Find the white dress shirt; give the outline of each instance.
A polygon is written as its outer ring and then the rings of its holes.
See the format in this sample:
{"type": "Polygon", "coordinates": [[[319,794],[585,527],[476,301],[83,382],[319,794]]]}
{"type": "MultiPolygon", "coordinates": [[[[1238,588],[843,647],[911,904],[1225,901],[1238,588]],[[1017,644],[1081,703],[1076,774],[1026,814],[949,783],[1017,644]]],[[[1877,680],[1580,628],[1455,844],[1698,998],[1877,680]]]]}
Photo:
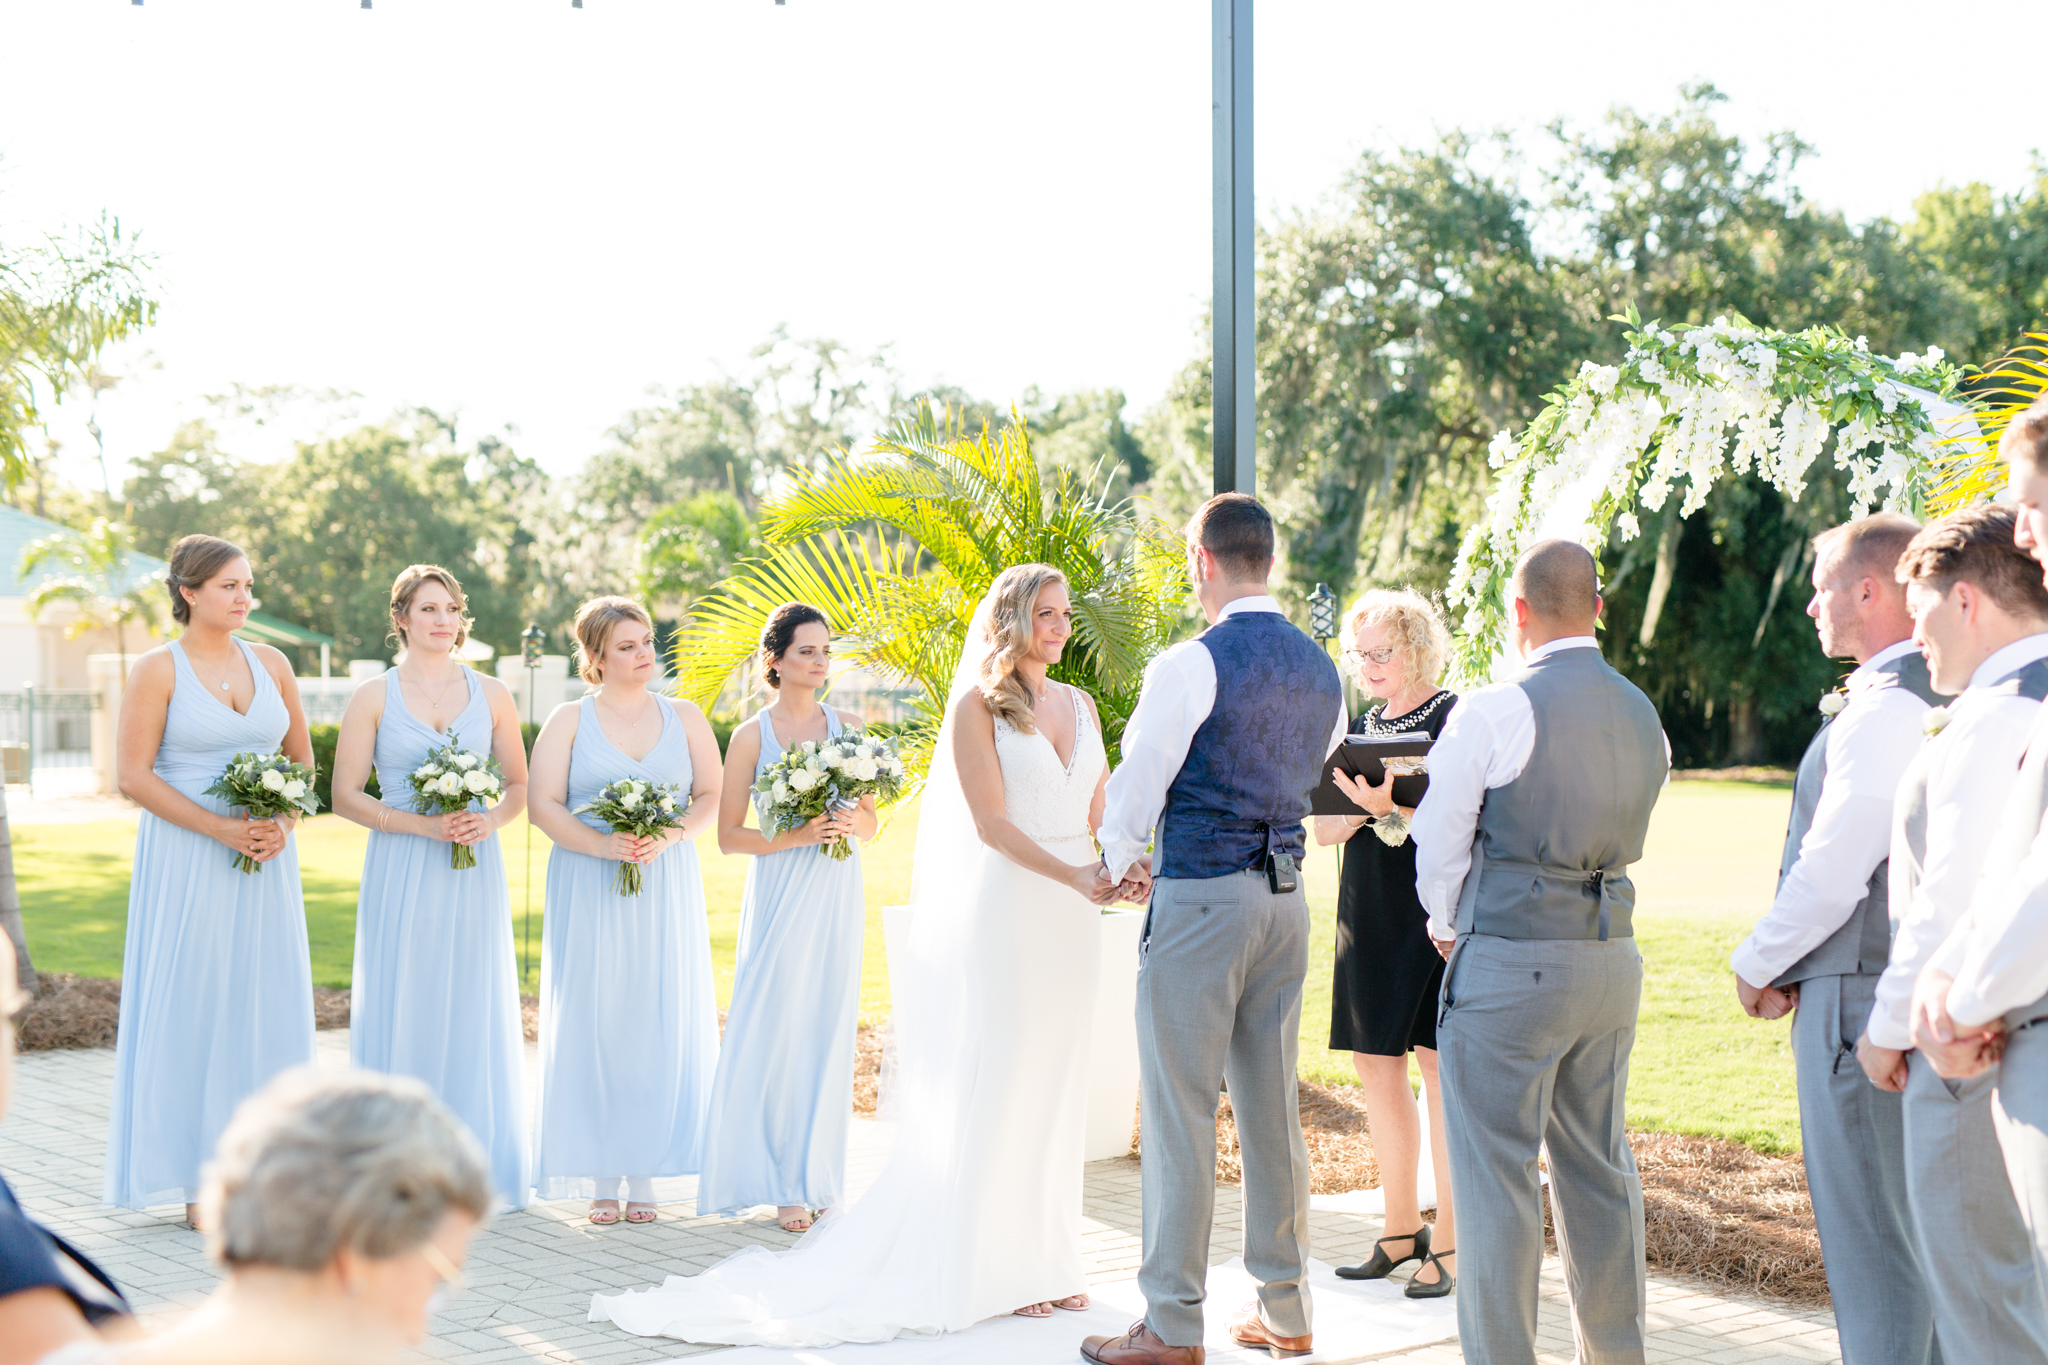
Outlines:
{"type": "MultiPolygon", "coordinates": [[[[2002,882],[1980,881],[1969,912],[1936,953],[1929,966],[1954,978],[1946,1003],[1952,1020],[1965,1027],[1979,1027],[2048,993],[2048,838],[2036,827],[2027,856],[2002,882]]],[[[2039,708],[2022,748],[2048,744],[2048,704],[2039,708]]]]}
{"type": "Polygon", "coordinates": [[[1988,655],[1973,674],[1967,689],[1947,706],[1948,724],[1922,747],[1912,766],[1926,769],[1927,815],[1919,881],[1908,897],[1904,884],[1907,860],[1895,834],[1891,865],[1891,911],[1896,927],[1888,966],[1879,982],[1867,1026],[1868,1038],[1880,1047],[1910,1050],[1910,1005],[1918,975],[1967,913],[2040,702],[2016,695],[1992,695],[1988,689],[2015,670],[2048,656],[2048,634],[2033,634],[1988,655]]]}
{"type": "MultiPolygon", "coordinates": [[[[1165,651],[1149,665],[1139,701],[1125,725],[1121,741],[1122,760],[1109,779],[1099,837],[1110,876],[1119,880],[1148,849],[1169,788],[1185,762],[1193,737],[1214,709],[1217,687],[1214,659],[1207,648],[1192,638],[1165,651]]],[[[1245,612],[1280,612],[1277,602],[1266,594],[1229,601],[1218,613],[1217,621],[1245,612]]],[[[1329,749],[1333,751],[1348,730],[1348,719],[1340,702],[1329,749]]]]}
{"type": "MultiPolygon", "coordinates": [[[[1459,697],[1428,757],[1429,785],[1411,821],[1410,833],[1417,850],[1417,893],[1428,916],[1430,936],[1441,941],[1453,938],[1455,910],[1470,867],[1477,823],[1486,792],[1520,778],[1534,751],[1535,713],[1526,693],[1516,682],[1495,683],[1459,697]]],[[[1558,638],[1527,652],[1524,663],[1530,664],[1566,649],[1599,647],[1593,635],[1558,638]]]]}
{"type": "Polygon", "coordinates": [[[1909,639],[1882,649],[1848,676],[1846,707],[1834,718],[1826,739],[1826,773],[1812,820],[1792,867],[1782,880],[1771,908],[1731,955],[1731,965],[1743,981],[1758,989],[1769,985],[1846,923],[1867,892],[1872,875],[1888,855],[1895,795],[1906,769],[1922,746],[1927,703],[1907,688],[1879,685],[1879,668],[1916,650],[1909,639]]]}

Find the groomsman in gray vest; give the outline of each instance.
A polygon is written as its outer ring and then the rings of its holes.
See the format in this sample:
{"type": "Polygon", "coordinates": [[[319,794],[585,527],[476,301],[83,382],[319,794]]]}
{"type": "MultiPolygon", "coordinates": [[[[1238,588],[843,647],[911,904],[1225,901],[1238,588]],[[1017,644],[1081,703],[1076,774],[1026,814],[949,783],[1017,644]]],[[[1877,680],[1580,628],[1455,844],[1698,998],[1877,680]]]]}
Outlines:
{"type": "Polygon", "coordinates": [[[1817,538],[1809,609],[1826,655],[1858,662],[1844,688],[1821,699],[1825,719],[1799,766],[1777,893],[1770,909],[1732,954],[1738,998],[1752,1018],[1774,1019],[1797,1007],[1791,1031],[1808,1183],[1845,1365],[1927,1365],[1935,1356],[1931,1303],[1915,1248],[1908,1206],[1900,1096],[1871,1086],[1853,1056],[1890,954],[1887,869],[1895,794],[1923,739],[1923,718],[1936,700],[1925,661],[1911,640],[1913,625],[1896,573],[1901,555],[1919,527],[1903,515],[1884,513],[1849,522],[1817,538]]]}
{"type": "Polygon", "coordinates": [[[1937,1341],[1946,1360],[2048,1365],[2048,1318],[2027,1232],[2004,1169],[1992,1112],[1994,1072],[1949,1082],[1911,1048],[1910,1017],[1913,990],[1922,971],[1967,911],[2048,685],[2048,591],[2040,565],[2015,543],[2016,515],[2010,506],[1981,504],[1932,523],[1912,539],[1897,567],[1934,688],[1957,699],[1928,717],[1930,736],[1908,768],[1897,795],[1888,867],[1893,945],[1856,1055],[1878,1090],[1902,1093],[1906,1190],[1920,1262],[1930,1288],[1937,1341]]]}
{"type": "Polygon", "coordinates": [[[1524,666],[1514,678],[1461,697],[1430,754],[1430,788],[1413,819],[1418,891],[1434,938],[1448,957],[1438,1028],[1439,1066],[1462,1253],[1457,1298],[1463,1357],[1477,1365],[1533,1365],[1543,1234],[1537,1156],[1547,1154],[1558,1242],[1570,1291],[1580,1365],[1639,1365],[1644,1359],[1645,1269],[1642,1195],[1625,1128],[1626,1068],[1636,1029],[1643,968],[1632,938],[1633,887],[1626,869],[1639,859],[1652,808],[1668,776],[1668,751],[1656,711],[1644,694],[1605,663],[1593,634],[1600,607],[1594,559],[1577,543],[1552,539],[1524,553],[1512,578],[1510,646],[1524,666]]]}
{"type": "Polygon", "coordinates": [[[1138,1281],[1147,1301],[1147,1315],[1122,1336],[1087,1338],[1081,1353],[1103,1365],[1200,1365],[1215,1180],[1215,1117],[1226,1082],[1243,1154],[1244,1264],[1261,1288],[1230,1332],[1240,1342],[1282,1357],[1312,1349],[1307,1279],[1309,1166],[1298,1114],[1296,1063],[1310,921],[1300,878],[1305,819],[1326,758],[1346,731],[1341,681],[1326,651],[1286,620],[1267,588],[1275,540],[1270,514],[1249,495],[1225,493],[1198,510],[1187,532],[1189,574],[1210,629],[1155,659],[1122,739],[1123,760],[1109,781],[1102,825],[1103,878],[1150,897],[1138,978],[1144,1251],[1138,1281]],[[1156,868],[1145,860],[1156,825],[1156,868]]]}
{"type": "MultiPolygon", "coordinates": [[[[2033,1246],[2037,1275],[2048,1281],[2048,1028],[2048,897],[2048,732],[2048,704],[2037,715],[1969,913],[1923,972],[1913,1002],[1913,1041],[1937,1072],[1959,1083],[1989,1070],[1995,1078],[1993,1114],[2005,1169],[2033,1246]]],[[[2016,541],[2048,566],[2048,397],[2010,422],[1999,449],[2008,466],[2008,488],[2017,517],[2016,541]]]]}

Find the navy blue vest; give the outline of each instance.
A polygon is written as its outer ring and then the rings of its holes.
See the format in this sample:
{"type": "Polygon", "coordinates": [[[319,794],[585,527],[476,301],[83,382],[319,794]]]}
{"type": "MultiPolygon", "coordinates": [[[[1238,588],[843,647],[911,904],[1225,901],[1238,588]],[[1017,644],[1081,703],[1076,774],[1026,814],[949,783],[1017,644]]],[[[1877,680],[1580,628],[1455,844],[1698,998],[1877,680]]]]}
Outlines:
{"type": "Polygon", "coordinates": [[[1275,850],[1301,857],[1304,851],[1303,824],[1344,705],[1339,675],[1326,652],[1278,612],[1246,611],[1226,617],[1196,638],[1213,658],[1218,685],[1213,710],[1194,735],[1184,764],[1169,787],[1158,827],[1156,875],[1182,879],[1215,878],[1262,865],[1267,840],[1259,825],[1271,826],[1275,850]]]}

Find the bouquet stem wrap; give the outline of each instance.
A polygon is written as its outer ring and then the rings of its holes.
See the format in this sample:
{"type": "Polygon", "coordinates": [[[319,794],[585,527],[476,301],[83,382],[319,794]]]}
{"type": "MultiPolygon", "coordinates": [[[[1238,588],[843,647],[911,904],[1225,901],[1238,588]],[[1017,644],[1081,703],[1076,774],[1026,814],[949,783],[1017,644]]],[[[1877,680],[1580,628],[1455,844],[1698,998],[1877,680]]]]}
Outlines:
{"type": "MultiPolygon", "coordinates": [[[[825,812],[851,810],[872,794],[880,803],[893,802],[900,793],[906,770],[889,738],[858,729],[849,729],[824,741],[807,741],[797,744],[763,770],[754,787],[761,804],[763,825],[779,833],[802,826],[825,812]]],[[[842,861],[852,856],[852,841],[846,837],[836,837],[818,846],[826,856],[842,861]]]]}
{"type": "MultiPolygon", "coordinates": [[[[477,754],[454,741],[430,751],[409,777],[414,794],[415,812],[443,816],[469,809],[474,801],[493,801],[503,796],[502,768],[494,757],[477,754]]],[[[451,845],[451,867],[456,870],[473,869],[478,863],[472,846],[457,842],[451,845]]]]}

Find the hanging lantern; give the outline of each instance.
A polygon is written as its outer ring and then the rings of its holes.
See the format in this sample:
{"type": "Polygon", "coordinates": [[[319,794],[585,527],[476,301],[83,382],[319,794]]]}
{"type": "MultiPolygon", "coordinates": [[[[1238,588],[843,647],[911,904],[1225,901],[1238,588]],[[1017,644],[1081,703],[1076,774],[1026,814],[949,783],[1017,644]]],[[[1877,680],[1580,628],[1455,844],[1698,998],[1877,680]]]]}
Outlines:
{"type": "Polygon", "coordinates": [[[1315,589],[1307,598],[1311,616],[1312,632],[1317,640],[1326,643],[1337,634],[1337,600],[1326,583],[1318,583],[1315,589]]]}

